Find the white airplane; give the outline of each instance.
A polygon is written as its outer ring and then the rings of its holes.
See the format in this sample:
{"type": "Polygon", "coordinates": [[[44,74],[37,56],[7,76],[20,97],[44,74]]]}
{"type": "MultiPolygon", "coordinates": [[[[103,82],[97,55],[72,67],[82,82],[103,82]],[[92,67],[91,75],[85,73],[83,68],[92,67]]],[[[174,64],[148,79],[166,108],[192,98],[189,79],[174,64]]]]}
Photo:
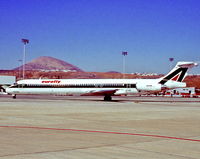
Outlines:
{"type": "Polygon", "coordinates": [[[182,82],[186,76],[186,73],[188,69],[198,65],[197,63],[193,62],[178,62],[176,65],[168,74],[161,78],[155,79],[33,79],[21,80],[5,89],[8,94],[12,94],[13,98],[16,98],[16,95],[21,94],[41,94],[64,95],[68,95],[103,96],[105,101],[109,101],[112,100],[112,96],[119,95],[131,95],[139,93],[143,94],[144,93],[153,93],[168,89],[176,88],[181,87],[186,87],[186,83],[182,82]]]}

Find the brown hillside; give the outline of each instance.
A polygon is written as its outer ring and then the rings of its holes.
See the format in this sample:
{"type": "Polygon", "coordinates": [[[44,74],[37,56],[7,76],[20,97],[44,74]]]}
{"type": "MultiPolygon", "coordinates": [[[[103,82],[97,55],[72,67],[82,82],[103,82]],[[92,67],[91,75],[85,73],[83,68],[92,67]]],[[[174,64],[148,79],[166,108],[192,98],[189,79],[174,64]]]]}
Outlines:
{"type": "MultiPolygon", "coordinates": [[[[45,71],[49,70],[53,71],[57,70],[57,71],[61,70],[64,71],[62,70],[69,71],[82,72],[84,71],[79,68],[71,64],[61,60],[51,57],[45,56],[41,56],[43,57],[40,57],[31,61],[32,62],[28,62],[25,66],[26,70],[47,70],[45,71]]],[[[22,71],[23,66],[21,66],[14,69],[15,70],[19,70],[21,69],[22,71]]]]}

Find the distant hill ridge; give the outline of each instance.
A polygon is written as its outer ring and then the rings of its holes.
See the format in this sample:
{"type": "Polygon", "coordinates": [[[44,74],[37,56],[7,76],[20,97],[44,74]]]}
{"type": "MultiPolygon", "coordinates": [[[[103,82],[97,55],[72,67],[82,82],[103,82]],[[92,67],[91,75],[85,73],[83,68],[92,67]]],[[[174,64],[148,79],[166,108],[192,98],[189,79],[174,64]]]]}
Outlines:
{"type": "MultiPolygon", "coordinates": [[[[28,70],[33,70],[54,71],[58,70],[56,71],[70,71],[79,72],[83,72],[83,70],[82,70],[76,66],[73,65],[69,63],[62,60],[57,59],[52,57],[46,56],[42,56],[40,57],[35,59],[25,64],[25,69],[28,70]]],[[[18,70],[23,68],[23,65],[14,69],[12,70],[18,70]]]]}

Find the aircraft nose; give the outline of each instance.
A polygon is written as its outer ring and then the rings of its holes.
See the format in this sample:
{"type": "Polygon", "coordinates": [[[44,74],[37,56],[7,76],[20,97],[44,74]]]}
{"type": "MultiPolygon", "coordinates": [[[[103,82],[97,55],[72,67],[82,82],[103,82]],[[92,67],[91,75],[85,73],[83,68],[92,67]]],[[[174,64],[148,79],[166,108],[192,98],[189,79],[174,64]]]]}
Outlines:
{"type": "Polygon", "coordinates": [[[10,88],[6,88],[5,91],[7,93],[11,93],[11,89],[10,88]]]}

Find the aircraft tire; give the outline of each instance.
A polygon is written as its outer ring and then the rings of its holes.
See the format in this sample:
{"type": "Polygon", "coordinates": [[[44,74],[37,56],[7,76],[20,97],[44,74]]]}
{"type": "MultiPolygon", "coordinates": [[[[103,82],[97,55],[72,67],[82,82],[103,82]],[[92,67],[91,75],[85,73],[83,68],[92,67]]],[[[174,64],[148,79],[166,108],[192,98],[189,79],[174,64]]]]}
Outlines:
{"type": "Polygon", "coordinates": [[[112,99],[112,97],[108,95],[107,94],[104,98],[104,101],[111,101],[112,99]]]}

